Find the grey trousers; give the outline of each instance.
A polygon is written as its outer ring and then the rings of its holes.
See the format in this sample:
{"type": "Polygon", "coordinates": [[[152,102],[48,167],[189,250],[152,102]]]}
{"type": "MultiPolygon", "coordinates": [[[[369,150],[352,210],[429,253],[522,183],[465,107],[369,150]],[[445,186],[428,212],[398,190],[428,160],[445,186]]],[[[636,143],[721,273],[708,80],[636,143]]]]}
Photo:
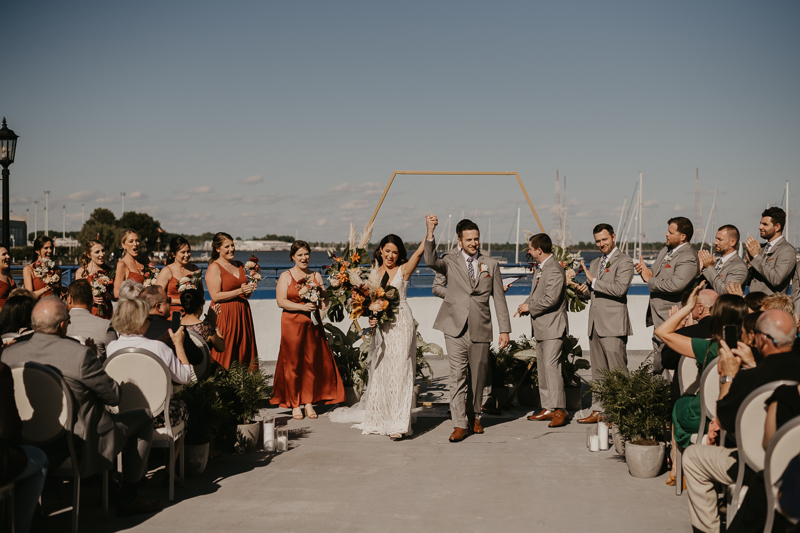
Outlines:
{"type": "Polygon", "coordinates": [[[125,437],[125,443],[122,452],[124,482],[135,483],[143,478],[147,471],[148,460],[154,433],[154,424],[152,416],[148,409],[135,409],[111,415],[117,427],[121,429],[125,437]]]}
{"type": "Polygon", "coordinates": [[[537,367],[541,405],[544,410],[566,409],[566,399],[560,359],[562,353],[564,337],[557,339],[545,340],[537,342],[537,367]]]}
{"type": "MultiPolygon", "coordinates": [[[[624,369],[627,375],[627,365],[628,361],[626,349],[627,340],[627,336],[613,337],[602,337],[598,335],[594,327],[589,338],[590,350],[591,373],[593,381],[598,381],[602,379],[602,372],[612,369],[620,368],[624,369]]],[[[602,408],[596,395],[593,395],[592,406],[592,411],[602,411],[602,408]]]]}
{"type": "Polygon", "coordinates": [[[480,418],[481,406],[488,367],[489,353],[489,343],[483,343],[471,342],[468,327],[459,337],[445,336],[445,341],[450,369],[450,390],[451,398],[450,402],[451,416],[455,426],[466,429],[468,425],[468,419],[473,417],[480,418]]]}

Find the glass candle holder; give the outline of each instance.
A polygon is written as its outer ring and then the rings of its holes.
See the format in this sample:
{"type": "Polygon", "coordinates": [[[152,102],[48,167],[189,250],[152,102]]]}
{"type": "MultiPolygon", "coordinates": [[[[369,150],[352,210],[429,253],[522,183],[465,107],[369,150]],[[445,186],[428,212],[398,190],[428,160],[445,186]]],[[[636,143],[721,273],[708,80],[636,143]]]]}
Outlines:
{"type": "Polygon", "coordinates": [[[597,437],[598,433],[597,431],[597,427],[594,423],[586,427],[586,447],[591,448],[591,440],[592,436],[597,437]]]}
{"type": "Polygon", "coordinates": [[[262,435],[263,447],[264,451],[271,452],[275,452],[275,420],[273,416],[267,416],[262,420],[263,426],[262,435]]]}
{"type": "Polygon", "coordinates": [[[288,428],[284,427],[276,429],[276,452],[284,452],[288,451],[288,445],[289,439],[288,432],[288,428]]]}
{"type": "Polygon", "coordinates": [[[604,416],[600,415],[598,418],[597,426],[599,443],[599,448],[602,452],[609,449],[609,428],[604,416]]]}

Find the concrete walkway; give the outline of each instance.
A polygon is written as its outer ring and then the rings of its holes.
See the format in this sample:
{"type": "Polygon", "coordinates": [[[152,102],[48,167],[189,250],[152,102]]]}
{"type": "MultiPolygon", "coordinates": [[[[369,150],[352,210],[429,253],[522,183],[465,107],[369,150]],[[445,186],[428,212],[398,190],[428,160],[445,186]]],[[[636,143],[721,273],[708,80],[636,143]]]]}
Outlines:
{"type": "MultiPolygon", "coordinates": [[[[131,531],[163,532],[334,531],[516,531],[556,532],[573,531],[626,532],[691,530],[686,495],[676,498],[674,488],[665,486],[666,473],[655,479],[631,478],[623,459],[611,451],[592,453],[585,447],[585,427],[572,422],[564,428],[548,429],[546,422],[528,422],[524,417],[528,411],[520,408],[498,417],[484,417],[486,432],[452,445],[447,439],[453,428],[442,406],[423,412],[414,426],[414,437],[395,443],[386,437],[364,436],[346,424],[332,424],[325,415],[316,420],[291,421],[287,409],[270,409],[290,427],[291,450],[281,454],[256,453],[224,456],[211,462],[203,476],[188,479],[185,488],[176,488],[176,501],[155,515],[140,517],[101,519],[98,487],[90,486],[84,491],[81,528],[83,532],[131,531]]],[[[40,531],[69,531],[69,512],[37,521],[40,531]]],[[[166,502],[166,489],[155,478],[145,483],[144,496],[166,502]]],[[[434,369],[439,379],[443,379],[444,366],[440,362],[434,369]]],[[[639,363],[632,356],[631,368],[639,363]]]]}

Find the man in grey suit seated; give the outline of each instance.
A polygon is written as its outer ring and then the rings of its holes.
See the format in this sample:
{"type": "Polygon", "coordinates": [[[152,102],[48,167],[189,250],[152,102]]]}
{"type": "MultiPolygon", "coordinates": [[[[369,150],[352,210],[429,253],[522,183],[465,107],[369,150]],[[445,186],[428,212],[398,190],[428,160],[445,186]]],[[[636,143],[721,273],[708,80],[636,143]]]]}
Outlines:
{"type": "Polygon", "coordinates": [[[74,338],[78,337],[83,344],[91,346],[92,344],[97,347],[97,355],[101,361],[105,361],[107,344],[117,339],[117,334],[113,329],[109,320],[93,315],[91,311],[93,301],[91,284],[85,279],[76,279],[69,285],[67,298],[70,320],[67,335],[74,338]]]}
{"type": "Polygon", "coordinates": [[[559,427],[567,424],[566,398],[561,368],[561,358],[564,340],[568,332],[566,293],[566,278],[565,271],[552,255],[552,241],[547,234],[541,233],[532,236],[529,240],[529,254],[538,265],[529,298],[519,306],[515,316],[530,315],[532,323],[532,333],[537,342],[537,365],[542,411],[535,415],[529,416],[529,420],[550,420],[549,427],[559,427]]]}
{"type": "Polygon", "coordinates": [[[750,292],[759,291],[768,295],[778,292],[788,294],[790,283],[797,267],[796,251],[793,245],[786,241],[782,234],[786,221],[786,213],[778,207],[772,207],[763,211],[759,227],[760,236],[768,242],[762,247],[755,238],[749,236],[745,243],[748,258],[750,262],[749,277],[750,292]]]}
{"type": "Polygon", "coordinates": [[[748,272],[747,264],[736,254],[736,248],[739,243],[740,235],[738,229],[732,225],[723,225],[718,229],[715,239],[715,251],[718,256],[712,256],[707,250],[699,250],[698,255],[702,274],[708,284],[708,288],[715,291],[720,295],[728,293],[726,287],[729,282],[734,282],[744,285],[748,272]]]}
{"type": "MultiPolygon", "coordinates": [[[[109,413],[105,407],[120,405],[121,391],[118,385],[106,372],[92,349],[66,336],[70,317],[66,306],[57,296],[42,298],[35,306],[32,314],[33,336],[28,340],[20,341],[5,349],[2,356],[5,363],[9,365],[31,361],[50,366],[62,375],[73,394],[77,404],[77,417],[74,428],[78,450],[81,475],[85,477],[113,469],[118,453],[123,453],[123,482],[116,508],[118,516],[154,512],[161,508],[159,502],[148,502],[138,496],[135,485],[147,473],[147,463],[154,431],[152,415],[148,409],[131,410],[116,414],[109,413]]],[[[51,465],[55,465],[65,458],[65,446],[59,441],[43,448],[50,458],[51,465]]]]}
{"type": "MultiPolygon", "coordinates": [[[[602,379],[604,371],[620,368],[627,372],[627,353],[626,348],[628,336],[633,334],[627,303],[627,295],[634,273],[633,259],[618,250],[615,243],[616,236],[611,225],[603,223],[596,226],[593,231],[596,244],[603,255],[591,262],[588,269],[582,264],[586,273],[587,283],[576,287],[582,300],[590,299],[588,327],[592,376],[592,380],[596,382],[602,379]]],[[[601,408],[598,398],[593,396],[592,411],[589,416],[577,421],[582,424],[597,423],[601,408]]]]}
{"type": "MultiPolygon", "coordinates": [[[[671,307],[679,303],[683,292],[699,274],[699,265],[697,256],[690,243],[693,233],[693,226],[690,220],[684,217],[669,218],[666,236],[666,246],[662,248],[653,264],[652,270],[646,266],[642,257],[635,265],[637,271],[648,285],[650,292],[650,300],[646,318],[646,326],[658,327],[668,318],[671,307]]],[[[658,374],[664,370],[660,360],[660,353],[663,343],[655,334],[652,339],[653,347],[653,372],[658,374]]]]}

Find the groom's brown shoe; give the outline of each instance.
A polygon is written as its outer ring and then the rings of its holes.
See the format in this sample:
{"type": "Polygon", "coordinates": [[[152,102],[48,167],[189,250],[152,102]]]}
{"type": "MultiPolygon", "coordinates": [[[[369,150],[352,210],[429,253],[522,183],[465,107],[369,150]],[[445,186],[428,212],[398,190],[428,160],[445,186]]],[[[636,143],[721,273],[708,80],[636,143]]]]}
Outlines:
{"type": "Polygon", "coordinates": [[[449,439],[450,442],[458,442],[463,441],[467,434],[467,429],[456,427],[450,436],[449,439]]]}
{"type": "Polygon", "coordinates": [[[477,417],[471,425],[472,432],[476,434],[483,434],[484,430],[480,420],[477,417]]]}
{"type": "Polygon", "coordinates": [[[533,421],[541,421],[552,420],[554,415],[554,411],[546,410],[548,409],[543,409],[542,411],[535,415],[528,416],[527,419],[533,421]]]}
{"type": "Polygon", "coordinates": [[[600,413],[597,411],[592,411],[592,413],[588,416],[584,418],[579,419],[576,421],[580,424],[593,424],[598,422],[599,417],[600,413]]]}
{"type": "Polygon", "coordinates": [[[567,410],[560,409],[556,409],[553,413],[552,419],[548,427],[554,428],[563,426],[567,424],[568,416],[567,410]]]}

